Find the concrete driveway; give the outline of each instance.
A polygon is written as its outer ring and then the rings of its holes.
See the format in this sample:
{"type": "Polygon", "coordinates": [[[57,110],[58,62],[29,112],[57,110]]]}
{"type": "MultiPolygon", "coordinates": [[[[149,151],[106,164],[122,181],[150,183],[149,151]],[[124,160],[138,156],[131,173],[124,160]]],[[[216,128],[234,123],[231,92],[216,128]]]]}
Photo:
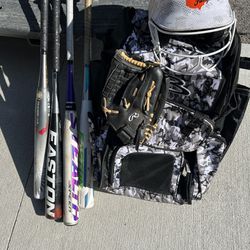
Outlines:
{"type": "MultiPolygon", "coordinates": [[[[95,207],[90,210],[81,210],[79,224],[74,227],[67,227],[60,223],[48,220],[44,216],[44,202],[33,200],[33,136],[34,100],[38,77],[39,63],[39,47],[31,46],[26,40],[0,37],[0,199],[0,249],[59,249],[128,250],[143,249],[147,250],[160,249],[211,250],[215,249],[224,250],[245,250],[250,249],[250,173],[249,169],[250,155],[250,107],[248,107],[244,120],[233,143],[221,165],[209,191],[202,201],[194,202],[192,206],[178,206],[148,202],[96,192],[95,193],[95,207]]],[[[81,65],[82,57],[79,49],[76,65],[76,81],[78,108],[81,95],[82,75],[81,65]]],[[[63,62],[60,91],[62,111],[64,106],[66,82],[66,66],[63,62]]],[[[239,82],[250,87],[250,71],[241,70],[239,82]]],[[[242,56],[250,56],[250,45],[243,44],[242,56]]]]}

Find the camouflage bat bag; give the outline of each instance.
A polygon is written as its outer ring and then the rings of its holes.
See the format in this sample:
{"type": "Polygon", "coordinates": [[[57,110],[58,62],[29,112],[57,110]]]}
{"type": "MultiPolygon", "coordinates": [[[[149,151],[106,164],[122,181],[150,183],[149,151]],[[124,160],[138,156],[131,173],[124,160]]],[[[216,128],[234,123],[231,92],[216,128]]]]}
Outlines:
{"type": "MultiPolygon", "coordinates": [[[[127,144],[122,143],[112,128],[107,124],[103,128],[101,133],[95,138],[95,151],[94,164],[100,171],[100,189],[110,193],[152,201],[179,204],[191,204],[192,200],[201,199],[203,195],[208,189],[213,178],[239,127],[248,103],[250,90],[244,86],[237,84],[239,71],[241,45],[239,36],[236,31],[233,40],[227,53],[215,64],[216,58],[206,57],[203,65],[199,63],[195,57],[178,57],[179,54],[184,52],[193,56],[197,51],[189,40],[185,40],[174,37],[169,37],[160,59],[164,76],[171,81],[165,81],[168,91],[166,101],[157,121],[157,125],[150,138],[138,146],[133,143],[127,144]],[[188,74],[184,72],[192,72],[193,67],[195,73],[188,74]],[[168,50],[174,53],[164,54],[168,50]],[[209,68],[209,64],[217,65],[209,68]]],[[[129,55],[145,62],[156,62],[157,60],[153,50],[147,25],[147,16],[138,12],[133,21],[135,27],[133,32],[123,47],[129,55]]],[[[122,89],[137,72],[119,59],[116,53],[112,61],[106,84],[110,81],[119,82],[121,87],[115,90],[114,95],[122,89]]],[[[216,47],[221,46],[221,42],[216,39],[214,43],[209,45],[216,47]]]]}

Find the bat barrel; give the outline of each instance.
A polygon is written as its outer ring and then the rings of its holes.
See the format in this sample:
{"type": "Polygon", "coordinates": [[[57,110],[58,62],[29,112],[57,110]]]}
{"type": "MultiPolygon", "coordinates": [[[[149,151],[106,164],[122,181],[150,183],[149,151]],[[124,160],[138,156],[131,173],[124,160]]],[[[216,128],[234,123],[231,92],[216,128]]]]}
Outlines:
{"type": "Polygon", "coordinates": [[[60,120],[59,115],[52,112],[51,118],[50,125],[47,154],[48,155],[47,162],[46,186],[45,194],[46,198],[45,210],[46,217],[50,219],[59,220],[61,219],[63,214],[62,207],[62,170],[61,165],[62,167],[61,150],[62,146],[61,145],[60,120]]]}
{"type": "Polygon", "coordinates": [[[74,225],[78,223],[79,216],[78,195],[78,154],[79,150],[78,147],[77,126],[77,122],[76,111],[73,109],[66,109],[65,113],[64,132],[64,148],[63,146],[64,152],[64,217],[63,215],[64,224],[69,225],[74,225]]]}

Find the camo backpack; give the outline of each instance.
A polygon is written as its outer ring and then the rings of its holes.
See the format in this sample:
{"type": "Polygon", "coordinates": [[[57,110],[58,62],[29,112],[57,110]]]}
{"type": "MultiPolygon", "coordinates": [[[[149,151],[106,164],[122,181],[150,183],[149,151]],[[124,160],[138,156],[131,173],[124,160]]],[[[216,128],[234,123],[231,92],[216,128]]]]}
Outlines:
{"type": "MultiPolygon", "coordinates": [[[[173,23],[166,16],[173,20],[178,20],[172,13],[166,14],[163,22],[159,17],[159,9],[169,9],[167,4],[175,1],[151,1],[155,4],[150,3],[149,11],[137,10],[132,21],[133,31],[124,44],[123,49],[131,60],[124,60],[119,55],[119,49],[113,59],[103,88],[102,97],[106,95],[106,87],[111,80],[117,88],[113,90],[114,99],[139,71],[140,65],[133,65],[133,60],[145,63],[159,63],[166,79],[170,79],[166,82],[168,91],[164,106],[158,117],[157,125],[152,132],[150,138],[140,145],[122,142],[114,129],[103,114],[102,118],[104,121],[93,134],[93,162],[96,184],[100,189],[106,192],[152,201],[179,204],[191,204],[192,200],[200,199],[207,190],[241,123],[247,106],[250,94],[250,89],[237,83],[239,74],[241,43],[236,29],[235,18],[228,2],[224,1],[221,7],[226,12],[219,9],[224,19],[220,20],[220,27],[223,20],[231,25],[225,24],[223,29],[217,29],[218,24],[213,22],[212,33],[196,33],[189,30],[183,35],[176,27],[187,28],[175,23],[173,28],[163,27],[173,23]],[[165,25],[159,25],[159,20],[165,25]],[[214,54],[215,50],[220,52],[214,54]],[[174,33],[168,31],[172,29],[174,33]]],[[[206,18],[206,7],[210,16],[214,1],[210,1],[203,8],[206,18]]],[[[206,23],[196,30],[205,30],[211,23],[206,23]]],[[[178,7],[190,11],[187,6],[182,5],[178,7]]]]}

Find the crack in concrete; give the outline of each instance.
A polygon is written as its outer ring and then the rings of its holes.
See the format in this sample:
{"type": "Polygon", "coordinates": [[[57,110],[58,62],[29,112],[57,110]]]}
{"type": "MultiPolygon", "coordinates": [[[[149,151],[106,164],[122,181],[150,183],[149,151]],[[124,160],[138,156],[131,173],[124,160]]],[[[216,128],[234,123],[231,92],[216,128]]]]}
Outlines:
{"type": "Polygon", "coordinates": [[[26,180],[22,195],[19,205],[16,215],[14,223],[12,227],[11,233],[9,238],[6,250],[9,250],[10,245],[14,232],[18,218],[20,212],[24,197],[26,191],[25,191],[28,184],[29,179],[31,175],[32,169],[33,164],[32,164],[29,171],[28,176],[26,180]]]}

